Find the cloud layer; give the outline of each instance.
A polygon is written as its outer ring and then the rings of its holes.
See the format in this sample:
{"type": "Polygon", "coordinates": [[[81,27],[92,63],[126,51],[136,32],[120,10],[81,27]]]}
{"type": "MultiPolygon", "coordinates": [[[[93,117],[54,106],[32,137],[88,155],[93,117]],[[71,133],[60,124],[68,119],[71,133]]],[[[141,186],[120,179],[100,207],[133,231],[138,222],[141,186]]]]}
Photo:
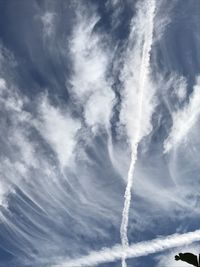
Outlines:
{"type": "Polygon", "coordinates": [[[200,144],[199,139],[199,50],[200,38],[198,33],[199,17],[199,2],[192,0],[183,5],[181,1],[120,1],[116,0],[98,1],[28,1],[22,0],[16,3],[8,0],[1,5],[3,12],[0,17],[0,189],[0,266],[14,267],[31,265],[44,267],[59,264],[64,265],[68,259],[74,259],[71,263],[101,264],[105,261],[106,265],[110,267],[120,263],[121,258],[129,258],[127,263],[131,265],[146,266],[147,260],[150,266],[161,265],[166,256],[165,249],[180,245],[197,240],[196,233],[157,239],[159,235],[166,236],[172,233],[187,233],[199,228],[199,169],[200,144]],[[124,194],[129,171],[129,182],[126,193],[126,204],[120,236],[121,215],[123,211],[124,194]],[[124,244],[135,244],[128,247],[114,246],[121,243],[121,236],[124,244]],[[163,250],[159,257],[147,254],[163,250]],[[146,254],[150,255],[145,258],[130,258],[146,254]]]}

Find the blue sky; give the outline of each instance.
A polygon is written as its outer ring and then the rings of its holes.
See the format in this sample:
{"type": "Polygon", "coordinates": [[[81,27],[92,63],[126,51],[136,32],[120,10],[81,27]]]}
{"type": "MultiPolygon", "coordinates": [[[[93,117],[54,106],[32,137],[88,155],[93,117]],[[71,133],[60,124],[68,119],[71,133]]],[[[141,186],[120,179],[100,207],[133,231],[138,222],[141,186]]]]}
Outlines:
{"type": "MultiPolygon", "coordinates": [[[[0,0],[0,217],[0,267],[45,267],[66,266],[72,259],[77,260],[89,254],[96,260],[94,252],[108,249],[108,259],[115,251],[116,245],[122,245],[120,251],[127,250],[129,246],[138,242],[149,241],[170,235],[182,235],[199,229],[200,181],[200,165],[199,161],[200,145],[199,139],[200,105],[200,26],[200,2],[195,0],[138,0],[85,0],[81,1],[71,0],[0,0]]],[[[173,260],[176,252],[187,251],[198,253],[199,242],[194,233],[195,238],[179,246],[171,246],[162,251],[158,249],[151,253],[146,252],[145,248],[140,256],[116,258],[111,260],[96,262],[96,266],[105,267],[175,266],[188,266],[173,260]]]]}

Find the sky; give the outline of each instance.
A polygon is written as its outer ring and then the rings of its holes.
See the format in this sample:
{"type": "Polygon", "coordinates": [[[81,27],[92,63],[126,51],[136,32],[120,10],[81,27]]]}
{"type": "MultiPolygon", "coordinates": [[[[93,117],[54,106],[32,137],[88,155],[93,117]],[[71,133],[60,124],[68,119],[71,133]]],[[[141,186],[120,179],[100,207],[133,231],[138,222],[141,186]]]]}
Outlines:
{"type": "Polygon", "coordinates": [[[186,263],[174,260],[174,255],[180,252],[191,252],[199,255],[200,229],[200,161],[200,15],[200,1],[194,0],[0,0],[0,267],[77,267],[87,266],[110,267],[177,267],[188,266],[186,263]]]}

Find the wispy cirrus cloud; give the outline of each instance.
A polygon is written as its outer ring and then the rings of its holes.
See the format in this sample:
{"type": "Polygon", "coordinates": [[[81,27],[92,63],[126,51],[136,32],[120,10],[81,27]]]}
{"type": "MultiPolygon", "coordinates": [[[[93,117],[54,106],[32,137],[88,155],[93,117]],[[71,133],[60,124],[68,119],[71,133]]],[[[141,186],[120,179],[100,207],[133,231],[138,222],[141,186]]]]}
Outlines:
{"type": "Polygon", "coordinates": [[[83,109],[83,114],[86,124],[95,132],[99,125],[109,128],[112,112],[112,108],[115,100],[115,95],[112,89],[112,79],[108,79],[109,64],[111,64],[112,52],[109,48],[109,45],[102,34],[95,31],[99,18],[93,11],[92,14],[84,8],[79,6],[77,9],[75,23],[70,43],[70,51],[72,59],[72,74],[70,80],[71,92],[74,98],[83,109]]]}
{"type": "MultiPolygon", "coordinates": [[[[1,121],[1,138],[0,143],[2,148],[0,160],[1,166],[0,171],[1,177],[0,206],[0,221],[7,226],[7,230],[0,233],[2,238],[6,240],[5,250],[9,250],[9,245],[13,244],[10,253],[20,253],[19,265],[24,265],[31,257],[31,261],[41,265],[54,262],[58,255],[62,255],[67,248],[69,254],[80,248],[80,244],[84,244],[84,234],[89,239],[100,237],[109,240],[108,229],[105,230],[96,223],[97,217],[99,222],[109,220],[111,225],[116,225],[116,221],[118,210],[115,197],[110,185],[105,189],[103,198],[100,190],[107,181],[100,179],[108,174],[111,180],[112,173],[108,158],[104,171],[103,165],[106,156],[105,147],[99,146],[96,166],[88,155],[84,163],[82,157],[77,168],[75,157],[76,158],[77,133],[81,127],[80,121],[72,116],[70,110],[66,106],[53,103],[47,93],[37,95],[31,99],[20,91],[15,83],[6,78],[0,79],[0,101],[1,121]],[[71,238],[71,248],[66,245],[71,238]],[[63,231],[69,238],[63,238],[63,231]],[[77,236],[74,240],[69,236],[77,236]],[[12,233],[12,241],[8,238],[12,233]],[[37,257],[34,250],[38,250],[37,257]],[[50,257],[50,251],[54,251],[50,257]],[[70,233],[67,231],[71,228],[70,233]]],[[[95,142],[91,140],[90,152],[97,154],[95,142]]],[[[83,250],[88,251],[89,245],[85,245],[83,250]]],[[[116,200],[119,204],[120,193],[116,200]]]]}
{"type": "Polygon", "coordinates": [[[40,99],[38,106],[39,118],[35,120],[35,125],[43,137],[52,148],[56,154],[61,165],[61,167],[70,166],[70,160],[74,161],[73,160],[73,154],[76,144],[76,135],[81,126],[80,122],[78,120],[74,119],[65,111],[61,111],[59,107],[54,107],[49,101],[47,96],[43,95],[40,99]]]}
{"type": "MultiPolygon", "coordinates": [[[[28,18],[25,22],[30,23],[33,30],[33,38],[22,32],[30,27],[20,27],[20,33],[25,39],[16,37],[16,44],[23,44],[22,48],[27,48],[27,56],[13,45],[17,58],[17,63],[8,52],[0,53],[0,71],[1,75],[0,84],[0,118],[1,124],[0,137],[0,170],[1,228],[0,234],[1,240],[6,240],[2,246],[16,254],[15,265],[20,266],[31,264],[43,266],[65,261],[65,255],[69,258],[78,255],[84,255],[105,246],[112,248],[107,250],[109,260],[113,252],[112,246],[120,241],[120,226],[124,189],[130,157],[130,146],[140,143],[139,154],[134,170],[134,198],[130,208],[130,225],[128,232],[130,242],[176,231],[176,225],[185,225],[186,230],[191,227],[186,224],[198,218],[199,206],[198,177],[199,163],[198,118],[190,130],[186,130],[184,135],[190,139],[185,150],[183,138],[177,140],[178,132],[173,125],[169,141],[171,148],[168,154],[163,154],[163,140],[170,124],[170,115],[179,121],[176,111],[189,114],[190,106],[195,109],[197,105],[191,104],[197,93],[191,95],[187,102],[190,81],[183,76],[174,75],[176,67],[170,56],[170,40],[182,33],[170,35],[171,28],[164,32],[171,19],[171,9],[176,1],[171,4],[164,0],[156,2],[156,17],[152,26],[151,6],[142,5],[147,2],[130,0],[123,2],[114,0],[105,2],[91,1],[84,2],[72,1],[68,4],[64,1],[38,3],[37,8],[32,10],[34,19],[28,18]],[[167,72],[169,79],[158,81],[159,74],[163,78],[167,72]],[[11,74],[8,70],[11,65],[16,67],[11,74]],[[142,100],[138,88],[144,88],[142,100]],[[140,125],[139,137],[133,138],[140,125]],[[161,41],[165,42],[168,49],[164,50],[161,41]],[[41,17],[40,8],[46,10],[41,17]],[[14,77],[21,84],[22,88],[15,82],[14,77]],[[99,129],[101,128],[107,129],[107,134],[99,129]],[[40,20],[39,27],[36,17],[40,20]],[[38,40],[38,46],[33,40],[38,40]]],[[[117,260],[125,256],[120,249],[117,260]]],[[[176,13],[176,26],[178,22],[181,11],[176,13]]],[[[180,121],[187,119],[185,115],[180,117],[180,121]]],[[[14,41],[13,33],[10,39],[14,41]]]]}
{"type": "MultiPolygon", "coordinates": [[[[44,244],[38,236],[41,235],[49,239],[48,249],[56,249],[55,241],[59,243],[62,238],[59,234],[53,233],[51,239],[48,232],[52,222],[55,227],[62,228],[62,222],[56,219],[61,211],[65,211],[68,218],[74,215],[67,209],[68,203],[63,204],[69,197],[69,182],[63,170],[72,160],[75,143],[75,138],[77,131],[80,127],[80,123],[72,119],[68,113],[52,105],[47,97],[40,98],[41,102],[35,105],[34,114],[30,112],[31,106],[30,99],[22,94],[16,86],[2,78],[0,80],[0,117],[1,127],[0,131],[1,137],[0,143],[1,147],[0,160],[0,221],[5,225],[7,230],[1,232],[1,238],[6,240],[5,249],[14,254],[18,252],[21,256],[19,265],[27,261],[27,257],[42,264],[47,261],[38,256],[36,257],[32,249],[35,248],[42,250],[44,244]],[[54,153],[58,159],[58,163],[53,156],[54,153]],[[12,235],[12,241],[10,240],[9,235],[12,235]],[[48,131],[48,135],[43,133],[48,131]],[[45,220],[47,224],[45,227],[45,220]]],[[[69,202],[72,204],[73,200],[69,202]]]]}
{"type": "MultiPolygon", "coordinates": [[[[172,148],[175,148],[180,145],[181,142],[184,142],[188,135],[197,122],[199,118],[200,112],[199,103],[200,105],[200,77],[197,77],[196,81],[196,85],[193,87],[193,91],[189,98],[189,100],[187,104],[182,108],[177,111],[172,113],[172,118],[173,122],[171,130],[169,134],[169,135],[165,141],[164,146],[165,152],[169,152],[172,148]]],[[[180,98],[180,94],[184,96],[184,93],[179,92],[179,96],[180,98]]]]}
{"type": "Polygon", "coordinates": [[[55,20],[56,14],[52,12],[46,11],[41,17],[41,19],[43,27],[43,31],[44,37],[50,37],[53,33],[54,35],[55,27],[55,20]]]}
{"type": "Polygon", "coordinates": [[[36,161],[34,158],[32,146],[30,146],[23,129],[22,128],[22,125],[26,124],[30,118],[29,114],[23,109],[24,102],[26,102],[26,98],[20,97],[19,94],[15,87],[9,86],[4,78],[0,78],[0,101],[1,105],[0,110],[2,115],[0,119],[1,121],[1,144],[2,148],[1,155],[1,177],[2,175],[1,184],[1,202],[4,202],[3,195],[3,191],[7,195],[11,189],[13,184],[18,184],[21,179],[20,175],[26,171],[26,166],[33,166],[36,161]],[[14,176],[15,170],[19,174],[14,176]],[[12,170],[12,166],[11,161],[13,164],[13,172],[12,170]]]}

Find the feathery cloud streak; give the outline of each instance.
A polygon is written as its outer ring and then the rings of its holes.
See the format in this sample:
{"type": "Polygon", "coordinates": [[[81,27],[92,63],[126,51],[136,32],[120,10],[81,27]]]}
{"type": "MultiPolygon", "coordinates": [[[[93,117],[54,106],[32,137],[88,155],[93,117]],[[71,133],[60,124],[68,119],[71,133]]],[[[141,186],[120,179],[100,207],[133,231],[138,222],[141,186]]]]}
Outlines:
{"type": "Polygon", "coordinates": [[[200,77],[197,77],[196,81],[196,85],[195,85],[192,93],[189,99],[189,102],[183,108],[172,114],[173,123],[171,131],[169,134],[168,138],[165,140],[164,144],[164,148],[165,152],[168,152],[173,148],[180,144],[188,134],[192,128],[196,123],[199,117],[200,113],[200,77]]]}
{"type": "Polygon", "coordinates": [[[79,107],[82,106],[84,119],[87,125],[95,132],[99,125],[104,126],[107,128],[109,127],[113,104],[115,99],[115,95],[111,87],[111,82],[107,77],[108,68],[111,63],[112,54],[107,43],[103,39],[104,36],[96,33],[94,29],[100,18],[95,14],[86,14],[90,11],[83,10],[79,7],[77,7],[77,15],[70,45],[70,50],[73,66],[73,72],[70,80],[70,84],[72,89],[72,94],[79,107]]]}

